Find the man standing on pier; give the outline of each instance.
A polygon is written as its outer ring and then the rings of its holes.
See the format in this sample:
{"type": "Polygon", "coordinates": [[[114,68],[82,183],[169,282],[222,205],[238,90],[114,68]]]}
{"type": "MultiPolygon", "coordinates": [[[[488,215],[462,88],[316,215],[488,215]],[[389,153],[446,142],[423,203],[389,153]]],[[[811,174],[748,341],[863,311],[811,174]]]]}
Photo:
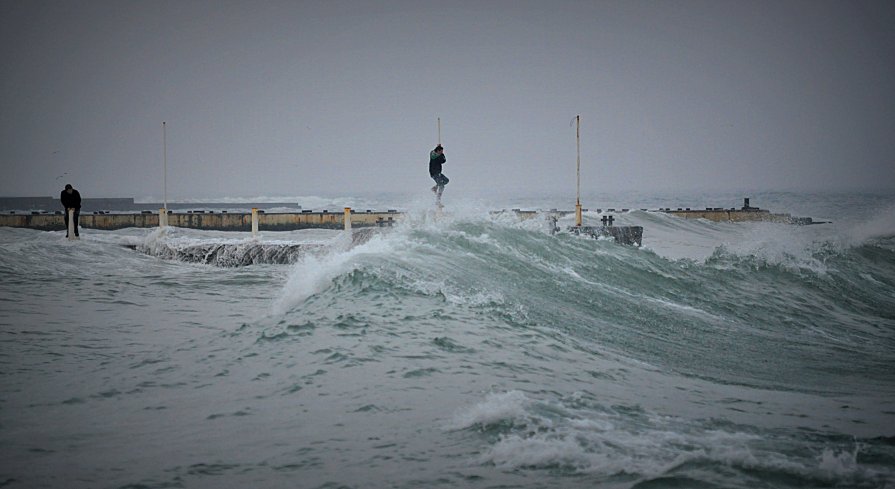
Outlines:
{"type": "Polygon", "coordinates": [[[75,236],[78,237],[79,233],[78,224],[81,205],[81,197],[78,191],[73,188],[71,184],[66,184],[65,188],[61,193],[60,200],[65,209],[64,220],[66,228],[66,237],[69,237],[68,231],[69,227],[69,209],[73,209],[74,229],[75,236]]]}
{"type": "Polygon", "coordinates": [[[449,179],[444,175],[442,173],[442,166],[446,161],[441,144],[438,144],[433,151],[430,152],[429,171],[430,175],[435,181],[436,185],[431,189],[436,195],[436,203],[440,204],[441,200],[441,196],[444,190],[445,185],[449,184],[449,179]]]}

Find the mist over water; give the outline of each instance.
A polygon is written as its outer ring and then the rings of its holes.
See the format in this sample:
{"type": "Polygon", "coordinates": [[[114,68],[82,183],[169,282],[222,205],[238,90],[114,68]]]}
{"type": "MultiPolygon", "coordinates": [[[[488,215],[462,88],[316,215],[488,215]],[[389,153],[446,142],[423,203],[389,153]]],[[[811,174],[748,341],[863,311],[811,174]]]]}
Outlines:
{"type": "MultiPolygon", "coordinates": [[[[895,463],[895,195],[752,194],[752,205],[835,222],[803,227],[766,223],[716,223],[636,210],[657,207],[741,206],[741,195],[675,195],[644,198],[593,195],[584,199],[590,207],[630,206],[615,222],[645,227],[642,249],[548,232],[545,220],[518,221],[512,214],[490,214],[496,208],[566,207],[562,195],[521,201],[447,200],[446,214],[437,217],[423,198],[403,202],[404,222],[354,246],[338,231],[262,232],[261,242],[309,246],[289,264],[213,265],[190,262],[173,251],[225,243],[257,246],[248,233],[135,229],[107,232],[84,229],[79,243],[64,240],[64,233],[0,228],[0,482],[12,487],[670,487],[893,487],[895,463]]],[[[370,198],[370,205],[396,205],[393,200],[370,198]]],[[[593,209],[585,221],[600,222],[593,209]]]]}

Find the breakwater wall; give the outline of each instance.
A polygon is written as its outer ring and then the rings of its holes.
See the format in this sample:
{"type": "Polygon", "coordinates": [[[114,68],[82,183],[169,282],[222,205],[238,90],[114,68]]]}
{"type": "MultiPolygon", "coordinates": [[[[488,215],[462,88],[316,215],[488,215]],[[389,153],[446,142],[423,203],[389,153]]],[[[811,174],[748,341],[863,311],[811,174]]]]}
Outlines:
{"type": "MultiPolygon", "coordinates": [[[[345,227],[345,213],[316,212],[306,211],[291,213],[266,213],[258,211],[258,226],[260,230],[277,231],[286,231],[315,228],[341,229],[345,227]]],[[[176,227],[228,231],[252,231],[252,213],[218,213],[204,212],[176,213],[168,211],[167,224],[176,227]]],[[[136,214],[81,214],[78,221],[80,227],[90,229],[113,230],[128,228],[150,228],[159,226],[159,213],[144,212],[136,214]]],[[[0,226],[28,228],[49,231],[65,230],[64,217],[60,212],[52,214],[33,213],[29,214],[0,214],[0,226]]],[[[379,227],[392,226],[402,215],[394,210],[382,212],[376,211],[357,212],[352,210],[350,214],[351,227],[379,227]]]]}
{"type": "Polygon", "coordinates": [[[811,217],[794,217],[787,213],[772,213],[768,210],[750,206],[750,198],[744,198],[743,206],[739,208],[709,208],[701,209],[681,208],[673,209],[667,207],[658,211],[689,219],[705,219],[718,222],[735,222],[758,221],[772,222],[801,225],[820,224],[824,222],[815,222],[811,217]]]}
{"type": "MultiPolygon", "coordinates": [[[[794,217],[787,213],[773,213],[768,210],[751,206],[747,197],[742,208],[708,208],[700,209],[682,208],[638,209],[647,212],[659,212],[689,219],[703,219],[719,222],[736,222],[761,221],[803,225],[823,223],[808,217],[794,217]]],[[[345,213],[339,212],[300,210],[296,212],[268,213],[258,210],[258,226],[260,230],[285,231],[315,228],[345,229],[345,213]]],[[[229,231],[252,231],[252,214],[247,212],[205,211],[169,211],[167,224],[177,227],[229,231]]],[[[147,228],[159,226],[159,213],[145,210],[138,213],[105,213],[101,211],[80,214],[79,224],[82,228],[109,230],[128,228],[147,228]]],[[[0,214],[0,226],[29,228],[50,231],[65,230],[64,217],[61,211],[50,213],[45,212],[11,212],[0,214]]],[[[354,227],[378,227],[391,226],[402,218],[403,214],[395,210],[379,211],[368,210],[364,211],[350,210],[350,225],[354,227]]],[[[574,211],[552,209],[548,211],[511,209],[492,213],[512,212],[521,219],[541,217],[556,218],[572,215],[574,211]]],[[[628,208],[583,209],[601,214],[614,214],[631,212],[628,208]]]]}
{"type": "Polygon", "coordinates": [[[772,213],[765,209],[752,210],[709,208],[703,210],[688,209],[661,209],[659,211],[687,219],[705,219],[718,222],[736,222],[759,221],[801,225],[816,224],[821,222],[815,222],[811,217],[794,217],[787,213],[772,213]]]}
{"type": "MultiPolygon", "coordinates": [[[[766,209],[750,206],[750,198],[745,198],[743,207],[737,208],[706,208],[702,209],[680,208],[639,209],[619,208],[607,208],[583,209],[584,212],[595,212],[599,214],[609,214],[626,213],[632,210],[639,210],[645,212],[655,212],[668,214],[687,219],[704,219],[717,222],[749,222],[754,221],[771,222],[800,225],[822,224],[826,221],[815,221],[810,217],[795,217],[788,213],[773,213],[766,209]]],[[[513,209],[516,214],[524,219],[533,218],[542,214],[547,214],[548,216],[563,217],[574,214],[576,211],[551,209],[550,211],[544,211],[513,209]]]]}

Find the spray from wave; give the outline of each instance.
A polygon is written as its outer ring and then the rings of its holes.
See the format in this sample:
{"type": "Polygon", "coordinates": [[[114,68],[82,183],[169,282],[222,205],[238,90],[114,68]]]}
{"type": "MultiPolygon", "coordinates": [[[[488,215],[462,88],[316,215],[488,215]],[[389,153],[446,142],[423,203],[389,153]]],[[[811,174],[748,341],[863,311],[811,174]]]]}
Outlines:
{"type": "MultiPolygon", "coordinates": [[[[475,430],[492,441],[478,461],[508,470],[539,469],[571,474],[586,474],[603,482],[626,482],[633,487],[651,487],[655,483],[671,486],[699,484],[716,471],[732,470],[739,473],[743,482],[729,487],[750,487],[749,479],[763,479],[772,484],[774,480],[826,485],[844,484],[871,487],[884,483],[895,475],[891,467],[873,466],[857,463],[862,456],[872,456],[874,448],[867,443],[852,439],[814,434],[815,441],[806,445],[800,434],[784,431],[774,432],[775,443],[768,443],[767,436],[752,427],[716,420],[691,420],[661,415],[636,407],[602,405],[594,395],[578,392],[554,401],[533,399],[519,391],[489,393],[483,402],[460,409],[447,428],[453,430],[475,430]]],[[[732,480],[719,478],[727,487],[732,480]]]]}

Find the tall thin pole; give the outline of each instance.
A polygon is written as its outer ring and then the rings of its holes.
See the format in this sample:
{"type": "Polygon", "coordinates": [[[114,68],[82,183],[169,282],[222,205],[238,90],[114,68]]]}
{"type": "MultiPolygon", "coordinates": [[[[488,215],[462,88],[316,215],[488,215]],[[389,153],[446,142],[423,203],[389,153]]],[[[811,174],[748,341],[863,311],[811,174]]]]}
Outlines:
{"type": "Polygon", "coordinates": [[[166,133],[166,123],[167,122],[163,121],[163,149],[164,167],[163,171],[164,193],[164,207],[166,214],[168,209],[167,202],[167,156],[166,133]]]}
{"type": "Polygon", "coordinates": [[[580,201],[580,115],[576,115],[576,146],[577,154],[576,177],[576,226],[582,226],[582,211],[580,201]]]}
{"type": "Polygon", "coordinates": [[[437,118],[438,138],[438,145],[441,145],[441,124],[440,117],[437,118]]]}

